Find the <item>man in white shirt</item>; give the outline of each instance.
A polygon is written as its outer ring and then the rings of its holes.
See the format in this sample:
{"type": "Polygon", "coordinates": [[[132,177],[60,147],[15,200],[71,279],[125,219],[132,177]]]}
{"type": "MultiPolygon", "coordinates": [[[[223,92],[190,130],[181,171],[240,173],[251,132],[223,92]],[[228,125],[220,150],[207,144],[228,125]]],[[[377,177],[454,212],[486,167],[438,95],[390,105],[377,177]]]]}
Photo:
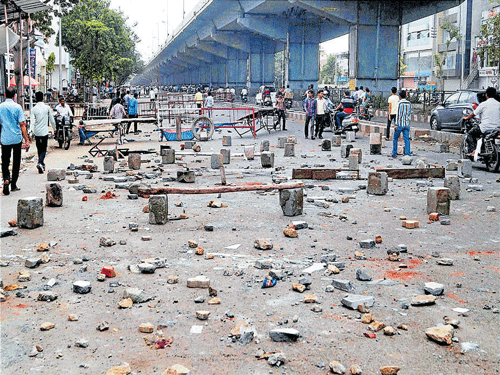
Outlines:
{"type": "Polygon", "coordinates": [[[321,89],[318,93],[318,96],[316,102],[317,102],[316,123],[316,132],[315,136],[319,138],[319,139],[323,139],[322,135],[325,124],[326,118],[326,108],[328,103],[327,102],[323,97],[323,92],[321,89]]]}
{"type": "Polygon", "coordinates": [[[123,99],[122,101],[121,101],[114,105],[110,113],[109,117],[112,119],[121,119],[127,116],[126,112],[123,105],[124,103],[123,99]]]}
{"type": "Polygon", "coordinates": [[[468,132],[467,139],[469,151],[471,151],[473,156],[475,151],[472,151],[476,148],[477,140],[486,132],[500,127],[500,102],[495,99],[497,95],[496,89],[493,87],[488,87],[486,91],[486,96],[487,100],[479,104],[479,106],[469,115],[462,119],[467,120],[475,116],[480,117],[481,121],[479,127],[475,126],[468,132]]]}
{"type": "Polygon", "coordinates": [[[397,105],[399,101],[400,100],[398,95],[396,95],[397,89],[396,87],[392,87],[391,90],[391,95],[388,99],[389,108],[388,111],[388,118],[386,132],[386,140],[390,140],[390,131],[391,123],[396,120],[395,119],[397,114],[397,105]]]}
{"type": "Polygon", "coordinates": [[[37,103],[33,108],[30,116],[32,128],[35,136],[38,159],[37,168],[39,173],[42,174],[45,170],[45,165],[44,161],[47,153],[48,133],[49,133],[48,125],[49,121],[51,125],[55,130],[56,124],[54,118],[52,109],[43,102],[44,93],[40,91],[35,93],[35,98],[37,103]]]}
{"type": "Polygon", "coordinates": [[[63,120],[65,121],[69,121],[73,116],[72,112],[69,106],[67,105],[64,97],[60,97],[59,102],[59,103],[56,107],[57,115],[57,119],[62,122],[63,120]]]}
{"type": "Polygon", "coordinates": [[[356,92],[357,100],[359,103],[363,102],[365,94],[364,87],[362,86],[360,86],[359,90],[356,92]]]}

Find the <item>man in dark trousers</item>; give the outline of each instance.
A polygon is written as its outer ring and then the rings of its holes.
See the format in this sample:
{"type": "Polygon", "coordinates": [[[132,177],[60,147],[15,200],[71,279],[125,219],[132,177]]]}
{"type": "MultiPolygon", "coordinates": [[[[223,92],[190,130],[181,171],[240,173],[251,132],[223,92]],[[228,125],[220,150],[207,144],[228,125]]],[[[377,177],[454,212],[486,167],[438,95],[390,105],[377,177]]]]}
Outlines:
{"type": "Polygon", "coordinates": [[[314,134],[314,128],[317,105],[316,101],[313,96],[314,95],[312,90],[308,90],[308,96],[304,102],[304,108],[306,113],[306,117],[304,131],[306,140],[308,138],[309,130],[309,123],[311,123],[311,139],[315,139],[314,134]]]}
{"type": "Polygon", "coordinates": [[[275,105],[277,112],[277,120],[275,124],[274,125],[274,129],[276,129],[280,124],[282,118],[283,124],[282,130],[284,131],[288,130],[286,128],[286,109],[284,101],[283,94],[279,93],[277,98],[276,101],[275,105]]]}
{"type": "Polygon", "coordinates": [[[3,195],[10,195],[9,186],[12,191],[20,190],[17,184],[20,168],[21,160],[22,142],[24,138],[26,152],[29,150],[29,139],[27,134],[25,118],[22,107],[13,101],[17,90],[10,85],[6,90],[5,96],[6,100],[0,104],[0,118],[1,134],[0,139],[2,154],[2,167],[3,189],[3,195]],[[11,154],[13,157],[12,175],[11,177],[9,169],[11,154]]]}
{"type": "Polygon", "coordinates": [[[49,130],[49,122],[53,129],[56,129],[56,125],[53,114],[53,110],[43,102],[43,92],[39,91],[35,93],[35,98],[37,103],[33,108],[31,112],[31,126],[35,136],[38,158],[37,168],[39,173],[42,174],[45,170],[45,162],[44,162],[47,151],[48,136],[49,130]]]}

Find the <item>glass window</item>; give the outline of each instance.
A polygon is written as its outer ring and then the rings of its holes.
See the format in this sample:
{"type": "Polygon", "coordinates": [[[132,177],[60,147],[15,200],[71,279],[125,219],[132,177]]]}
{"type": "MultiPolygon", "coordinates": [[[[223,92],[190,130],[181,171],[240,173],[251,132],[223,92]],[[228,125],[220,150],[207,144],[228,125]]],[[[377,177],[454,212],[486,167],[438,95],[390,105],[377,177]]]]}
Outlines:
{"type": "Polygon", "coordinates": [[[458,101],[458,103],[469,103],[470,101],[470,99],[471,93],[467,92],[462,92],[458,101]]]}
{"type": "Polygon", "coordinates": [[[452,104],[456,104],[458,101],[460,94],[461,93],[456,93],[454,94],[453,94],[449,97],[446,100],[445,104],[449,105],[452,104]]]}

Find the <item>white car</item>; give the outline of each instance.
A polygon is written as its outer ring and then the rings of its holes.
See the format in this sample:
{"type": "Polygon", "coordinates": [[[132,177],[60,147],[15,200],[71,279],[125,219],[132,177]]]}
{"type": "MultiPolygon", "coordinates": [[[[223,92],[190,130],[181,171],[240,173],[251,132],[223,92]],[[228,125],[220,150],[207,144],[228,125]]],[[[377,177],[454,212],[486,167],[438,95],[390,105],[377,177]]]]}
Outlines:
{"type": "Polygon", "coordinates": [[[256,100],[256,105],[271,106],[275,103],[276,99],[276,90],[274,86],[266,86],[262,85],[264,86],[260,86],[258,93],[256,95],[255,102],[256,100]]]}

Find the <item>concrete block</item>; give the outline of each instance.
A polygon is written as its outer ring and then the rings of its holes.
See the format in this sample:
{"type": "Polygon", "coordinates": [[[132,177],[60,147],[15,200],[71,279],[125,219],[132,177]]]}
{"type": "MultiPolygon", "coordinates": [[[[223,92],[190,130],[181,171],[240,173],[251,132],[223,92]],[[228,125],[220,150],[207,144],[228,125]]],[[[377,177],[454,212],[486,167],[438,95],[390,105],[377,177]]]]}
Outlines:
{"type": "Polygon", "coordinates": [[[280,205],[285,216],[297,216],[302,214],[303,210],[303,188],[298,188],[296,189],[286,189],[280,190],[279,197],[280,201],[280,205]]]}
{"type": "Polygon", "coordinates": [[[223,166],[223,158],[222,154],[218,153],[220,154],[212,154],[211,157],[211,168],[214,169],[220,169],[221,166],[223,166]]]}
{"type": "Polygon", "coordinates": [[[346,292],[350,292],[355,289],[354,288],[354,287],[349,280],[339,279],[334,279],[332,282],[332,286],[337,289],[339,289],[346,292]]]}
{"type": "Polygon", "coordinates": [[[435,212],[437,212],[442,215],[449,215],[450,211],[450,189],[448,188],[432,187],[428,189],[427,196],[427,213],[429,214],[435,212]]]}
{"type": "Polygon", "coordinates": [[[370,155],[381,155],[382,149],[382,144],[371,144],[370,147],[370,155]]]}
{"type": "Polygon", "coordinates": [[[351,154],[348,159],[349,163],[349,170],[359,170],[359,164],[358,160],[359,160],[358,156],[356,155],[351,154]]]}
{"type": "Polygon", "coordinates": [[[139,170],[141,167],[141,154],[135,153],[128,155],[128,165],[129,169],[135,170],[139,170]]]}
{"type": "Polygon", "coordinates": [[[222,156],[222,163],[225,164],[230,164],[230,149],[222,149],[221,148],[220,153],[222,156]]]}
{"type": "Polygon", "coordinates": [[[27,198],[19,199],[17,207],[17,226],[21,228],[33,229],[42,226],[44,221],[43,216],[43,199],[39,197],[29,197],[27,198]]]}
{"type": "Polygon", "coordinates": [[[296,136],[294,135],[290,135],[287,137],[287,141],[284,143],[291,143],[295,144],[297,143],[296,136]]]}
{"type": "Polygon", "coordinates": [[[284,157],[294,157],[295,155],[294,148],[295,144],[293,143],[285,143],[284,153],[284,157]]]}
{"type": "Polygon", "coordinates": [[[388,191],[388,176],[386,172],[370,172],[368,175],[368,179],[367,194],[376,195],[385,195],[388,191]]]}
{"type": "Polygon", "coordinates": [[[451,176],[446,176],[444,180],[444,187],[450,189],[450,200],[459,200],[460,198],[460,179],[458,176],[454,175],[449,175],[451,176]]]}
{"type": "Polygon", "coordinates": [[[358,309],[358,306],[368,307],[372,307],[373,306],[375,301],[374,297],[370,296],[360,295],[350,294],[342,299],[341,302],[343,305],[354,310],[358,309]]]}
{"type": "Polygon", "coordinates": [[[114,172],[115,160],[112,156],[105,156],[103,159],[103,170],[106,172],[110,172],[110,173],[114,172]]]}
{"type": "Polygon", "coordinates": [[[359,148],[352,148],[350,151],[350,152],[349,156],[354,155],[356,155],[358,158],[358,163],[362,163],[362,150],[359,148]]]}
{"type": "Polygon", "coordinates": [[[260,151],[262,152],[269,151],[270,147],[270,143],[269,140],[264,140],[261,142],[260,151]]]}
{"type": "Polygon", "coordinates": [[[342,143],[342,139],[340,135],[334,135],[332,138],[332,146],[335,147],[340,147],[342,143]]]}
{"type": "Polygon", "coordinates": [[[162,159],[162,164],[174,164],[175,162],[175,150],[173,149],[165,149],[163,150],[162,159]]]}
{"type": "Polygon", "coordinates": [[[47,181],[60,181],[65,180],[66,174],[66,170],[64,169],[50,169],[47,173],[47,181]]]}
{"type": "Polygon", "coordinates": [[[193,149],[194,144],[195,146],[196,141],[185,141],[184,144],[184,148],[187,150],[193,149]]]}
{"type": "Polygon", "coordinates": [[[472,161],[468,159],[462,159],[458,161],[458,176],[465,178],[471,178],[472,176],[472,161]]]}
{"type": "Polygon", "coordinates": [[[224,147],[228,147],[232,145],[232,140],[231,136],[223,136],[222,141],[222,146],[224,147]]]}
{"type": "Polygon", "coordinates": [[[261,155],[261,163],[263,168],[274,168],[274,153],[272,152],[267,152],[269,151],[265,152],[262,152],[261,155]]]}
{"type": "Polygon", "coordinates": [[[442,153],[448,153],[449,151],[449,145],[445,143],[439,143],[435,145],[435,152],[442,153]]]}
{"type": "Polygon", "coordinates": [[[287,137],[278,137],[278,148],[283,148],[285,147],[285,143],[287,143],[287,137]]]}
{"type": "Polygon", "coordinates": [[[356,134],[355,132],[346,132],[346,142],[355,142],[356,134]]]}
{"type": "Polygon", "coordinates": [[[162,225],[167,223],[168,219],[168,195],[152,195],[149,199],[149,223],[152,224],[162,225]]]}
{"type": "Polygon", "coordinates": [[[382,143],[382,134],[380,133],[370,133],[370,140],[369,144],[372,145],[381,145],[382,143]]]}
{"type": "Polygon", "coordinates": [[[177,171],[177,182],[192,183],[196,182],[195,181],[195,172],[193,171],[177,171]]]}
{"type": "Polygon", "coordinates": [[[50,207],[61,207],[63,204],[63,193],[61,185],[58,183],[51,183],[46,185],[46,205],[50,207]]]}
{"type": "Polygon", "coordinates": [[[254,160],[254,147],[252,146],[246,146],[244,150],[245,156],[247,159],[248,160],[254,160]]]}

